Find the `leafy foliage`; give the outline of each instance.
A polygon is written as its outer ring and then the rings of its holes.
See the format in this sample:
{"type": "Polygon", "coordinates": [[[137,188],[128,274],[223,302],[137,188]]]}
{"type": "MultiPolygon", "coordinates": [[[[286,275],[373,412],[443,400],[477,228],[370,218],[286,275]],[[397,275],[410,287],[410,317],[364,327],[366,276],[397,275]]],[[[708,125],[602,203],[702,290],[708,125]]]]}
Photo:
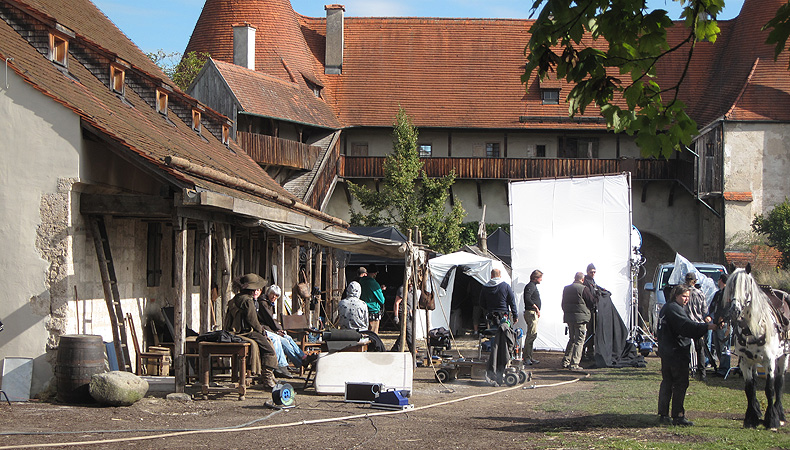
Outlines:
{"type": "Polygon", "coordinates": [[[209,53],[203,52],[198,53],[193,51],[188,53],[179,59],[181,55],[179,52],[167,53],[160,49],[155,52],[146,54],[150,59],[161,68],[166,75],[173,80],[178,87],[185,91],[190,85],[202,68],[207,60],[211,57],[209,53]]]}
{"type": "Polygon", "coordinates": [[[724,6],[724,0],[678,0],[684,7],[681,17],[687,32],[681,41],[670,46],[666,30],[673,25],[665,10],[647,11],[645,0],[534,0],[532,10],[541,12],[530,30],[531,38],[526,48],[527,62],[522,81],[527,84],[534,77],[544,79],[552,73],[574,86],[568,95],[569,115],[583,114],[590,104],[598,106],[610,129],[636,136],[636,142],[644,155],[669,157],[673,152],[690,143],[697,130],[697,124],[685,113],[685,104],[678,99],[679,88],[686,75],[697,43],[703,41],[715,42],[720,31],[715,18],[724,6]],[[678,68],[681,73],[676,85],[661,88],[655,79],[657,62],[675,52],[685,52],[685,65],[678,68]]]}
{"type": "Polygon", "coordinates": [[[770,244],[777,249],[782,252],[782,264],[783,268],[790,268],[790,201],[786,197],[783,203],[778,204],[765,216],[761,214],[757,215],[753,220],[751,225],[753,230],[758,233],[766,235],[770,244]]]}
{"type": "Polygon", "coordinates": [[[351,210],[351,224],[361,226],[394,226],[405,234],[416,226],[420,229],[424,244],[434,250],[447,253],[454,251],[460,247],[461,221],[466,214],[458,199],[448,212],[446,206],[449,199],[449,190],[455,180],[455,173],[433,179],[427,177],[422,167],[417,148],[418,131],[412,124],[402,107],[398,113],[394,124],[393,137],[393,152],[387,156],[384,165],[384,180],[378,192],[369,188],[349,182],[349,190],[366,212],[351,210]]]}

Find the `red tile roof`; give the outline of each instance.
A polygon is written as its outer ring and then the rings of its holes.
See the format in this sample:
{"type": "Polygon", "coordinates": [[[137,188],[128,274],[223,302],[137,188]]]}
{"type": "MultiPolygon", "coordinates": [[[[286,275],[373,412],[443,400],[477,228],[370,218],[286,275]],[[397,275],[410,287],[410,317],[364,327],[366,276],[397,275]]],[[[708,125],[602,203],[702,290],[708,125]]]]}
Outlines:
{"type": "Polygon", "coordinates": [[[330,106],[323,100],[315,96],[311,90],[304,89],[298,84],[232,64],[212,59],[213,63],[241,104],[244,111],[264,116],[323,127],[336,129],[341,127],[330,106]]]}
{"type": "MultiPolygon", "coordinates": [[[[232,62],[232,23],[246,21],[258,28],[257,70],[288,81],[288,70],[313,74],[325,86],[324,97],[344,126],[390,126],[398,108],[403,107],[418,127],[540,129],[603,129],[604,125],[596,121],[568,122],[565,98],[571,89],[563,83],[550,83],[552,88],[561,87],[560,105],[542,105],[539,82],[531,79],[528,94],[520,80],[525,60],[523,50],[529,39],[530,20],[494,19],[382,18],[346,18],[343,69],[341,75],[323,75],[326,19],[305,17],[294,13],[287,0],[208,0],[186,50],[207,50],[218,60],[232,62]]],[[[759,30],[786,0],[746,0],[737,19],[719,22],[722,32],[716,44],[698,43],[685,80],[679,90],[679,99],[687,104],[690,115],[702,126],[722,117],[734,120],[790,120],[790,75],[787,70],[787,56],[775,63],[772,59],[773,49],[764,44],[767,32],[759,30]]],[[[677,81],[684,69],[686,49],[667,56],[657,67],[658,79],[665,88],[677,81]]],[[[670,43],[678,43],[687,37],[689,31],[679,23],[668,31],[670,43]]],[[[599,109],[591,107],[584,117],[599,118],[599,109]]]]}
{"type": "MultiPolygon", "coordinates": [[[[127,85],[124,101],[73,56],[69,54],[68,77],[5,21],[0,20],[0,59],[14,58],[8,62],[8,68],[45,95],[75,112],[88,124],[148,164],[167,175],[174,182],[208,189],[269,205],[292,205],[298,200],[278,184],[233,141],[228,148],[208,133],[200,137],[170,109],[167,119],[155,111],[135,89],[127,85]],[[177,156],[232,177],[250,181],[275,193],[281,199],[276,201],[236,189],[230,186],[217,184],[217,180],[203,179],[167,166],[164,159],[169,156],[177,156]]],[[[119,33],[104,16],[98,17],[93,14],[96,10],[88,0],[46,0],[46,15],[78,32],[78,37],[109,50],[114,50],[119,33]],[[85,12],[85,20],[98,20],[105,23],[84,24],[74,11],[85,12]]],[[[127,40],[124,44],[118,44],[125,60],[139,60],[141,66],[145,56],[136,49],[137,55],[132,54],[133,44],[127,40]]],[[[334,219],[315,211],[311,215],[325,221],[334,219]]],[[[195,103],[189,96],[184,99],[195,103]]]]}

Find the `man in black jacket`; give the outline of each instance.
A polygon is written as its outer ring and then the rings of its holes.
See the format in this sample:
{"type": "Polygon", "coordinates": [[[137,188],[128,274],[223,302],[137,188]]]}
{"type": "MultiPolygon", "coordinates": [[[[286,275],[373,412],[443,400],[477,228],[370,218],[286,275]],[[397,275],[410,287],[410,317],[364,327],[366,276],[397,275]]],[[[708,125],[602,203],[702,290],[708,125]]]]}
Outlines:
{"type": "Polygon", "coordinates": [[[593,306],[593,299],[589,291],[583,283],[584,274],[581,272],[576,272],[573,283],[564,288],[562,298],[562,307],[564,315],[564,321],[567,325],[569,333],[569,339],[562,362],[562,366],[571,370],[580,370],[579,362],[580,362],[588,323],[591,317],[591,309],[593,306]]]}
{"type": "Polygon", "coordinates": [[[527,329],[525,335],[523,361],[530,366],[539,362],[533,358],[533,345],[537,335],[538,320],[540,316],[541,301],[539,292],[537,286],[542,280],[543,271],[535,269],[530,276],[530,281],[526,286],[524,290],[524,317],[527,329]]]}
{"type": "Polygon", "coordinates": [[[515,342],[515,334],[511,327],[512,323],[518,318],[514,294],[509,284],[501,279],[501,273],[499,269],[492,269],[491,274],[491,280],[481,288],[480,302],[489,312],[487,317],[490,329],[494,327],[497,331],[491,343],[491,349],[487,366],[487,382],[493,386],[501,384],[505,369],[509,361],[515,342]]]}
{"type": "Polygon", "coordinates": [[[690,348],[692,343],[692,339],[702,337],[707,331],[716,329],[716,325],[712,322],[705,323],[693,321],[684,308],[690,299],[690,287],[686,285],[679,285],[673,289],[671,296],[659,313],[658,320],[658,353],[661,359],[662,380],[659,391],[658,404],[659,422],[665,424],[669,424],[670,400],[672,405],[671,416],[673,425],[689,426],[694,424],[685,418],[684,400],[689,381],[690,348]]]}

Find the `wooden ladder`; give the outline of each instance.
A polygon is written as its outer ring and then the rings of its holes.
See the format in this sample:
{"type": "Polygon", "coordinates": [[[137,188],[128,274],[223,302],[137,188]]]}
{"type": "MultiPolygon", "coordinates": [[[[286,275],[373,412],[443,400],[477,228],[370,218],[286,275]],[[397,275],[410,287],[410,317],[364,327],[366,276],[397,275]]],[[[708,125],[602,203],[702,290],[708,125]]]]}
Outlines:
{"type": "Polygon", "coordinates": [[[119,368],[125,371],[132,372],[132,368],[127,340],[127,334],[125,322],[120,300],[120,296],[108,238],[104,219],[100,216],[90,216],[88,220],[93,236],[101,276],[105,299],[111,323],[115,350],[119,368]]]}

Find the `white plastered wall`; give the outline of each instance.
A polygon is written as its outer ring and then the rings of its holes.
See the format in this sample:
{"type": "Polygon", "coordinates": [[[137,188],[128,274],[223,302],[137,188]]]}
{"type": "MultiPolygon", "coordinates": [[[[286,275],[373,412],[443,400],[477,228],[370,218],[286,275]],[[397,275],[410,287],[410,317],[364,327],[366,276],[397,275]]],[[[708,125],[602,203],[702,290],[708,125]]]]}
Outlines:
{"type": "Polygon", "coordinates": [[[81,137],[79,116],[35,90],[9,70],[7,84],[0,83],[0,191],[0,268],[4,293],[0,306],[0,318],[6,327],[0,334],[0,359],[10,356],[34,358],[32,393],[39,391],[51,378],[53,372],[45,350],[55,344],[50,330],[62,329],[65,318],[69,276],[74,273],[71,261],[72,184],[78,180],[81,137]]]}
{"type": "Polygon", "coordinates": [[[748,232],[752,221],[755,215],[768,213],[776,204],[783,202],[786,196],[790,196],[790,149],[787,144],[790,140],[790,124],[743,123],[726,123],[724,141],[724,192],[752,192],[752,202],[741,202],[727,201],[725,205],[725,238],[727,242],[739,233],[748,232]]]}

